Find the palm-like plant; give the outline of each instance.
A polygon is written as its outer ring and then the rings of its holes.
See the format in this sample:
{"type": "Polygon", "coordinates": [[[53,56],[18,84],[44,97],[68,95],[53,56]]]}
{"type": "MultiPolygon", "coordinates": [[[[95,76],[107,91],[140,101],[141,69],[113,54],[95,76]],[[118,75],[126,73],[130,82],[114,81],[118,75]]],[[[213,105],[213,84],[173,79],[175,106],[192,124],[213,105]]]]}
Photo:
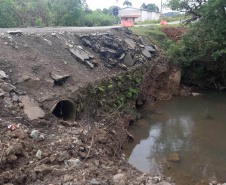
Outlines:
{"type": "Polygon", "coordinates": [[[132,6],[132,3],[130,1],[126,0],[125,0],[123,4],[124,7],[126,4],[127,8],[128,6],[132,6]]]}

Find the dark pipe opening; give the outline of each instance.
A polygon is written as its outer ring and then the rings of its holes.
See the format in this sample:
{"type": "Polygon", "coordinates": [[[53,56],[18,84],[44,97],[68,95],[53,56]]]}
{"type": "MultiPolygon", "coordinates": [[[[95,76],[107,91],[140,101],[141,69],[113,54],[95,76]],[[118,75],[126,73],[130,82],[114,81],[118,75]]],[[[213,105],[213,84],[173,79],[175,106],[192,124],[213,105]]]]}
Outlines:
{"type": "Polygon", "coordinates": [[[71,101],[67,100],[63,100],[59,102],[58,102],[55,107],[52,113],[57,117],[59,118],[63,118],[64,121],[74,121],[76,117],[76,111],[75,106],[71,101]]]}

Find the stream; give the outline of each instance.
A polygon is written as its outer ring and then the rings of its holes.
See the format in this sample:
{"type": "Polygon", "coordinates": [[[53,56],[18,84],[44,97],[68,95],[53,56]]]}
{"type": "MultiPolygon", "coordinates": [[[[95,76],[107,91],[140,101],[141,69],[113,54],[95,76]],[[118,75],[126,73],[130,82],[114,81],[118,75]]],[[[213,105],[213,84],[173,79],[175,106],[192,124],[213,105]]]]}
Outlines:
{"type": "Polygon", "coordinates": [[[191,97],[178,97],[165,101],[158,101],[154,103],[148,103],[137,111],[142,114],[143,118],[139,120],[131,127],[130,132],[135,136],[135,141],[129,143],[129,144],[124,151],[129,163],[141,171],[155,175],[162,175],[167,177],[171,177],[176,181],[176,185],[205,184],[213,181],[222,182],[220,183],[226,182],[226,92],[206,91],[202,91],[203,96],[191,97]],[[175,162],[168,161],[168,155],[174,153],[179,154],[179,161],[175,162]]]}

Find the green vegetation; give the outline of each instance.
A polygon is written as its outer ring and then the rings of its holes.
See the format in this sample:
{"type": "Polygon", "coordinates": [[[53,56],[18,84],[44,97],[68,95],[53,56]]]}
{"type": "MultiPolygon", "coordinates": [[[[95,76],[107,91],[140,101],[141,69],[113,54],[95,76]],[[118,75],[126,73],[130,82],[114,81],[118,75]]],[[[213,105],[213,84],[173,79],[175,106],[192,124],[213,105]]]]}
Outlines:
{"type": "Polygon", "coordinates": [[[104,26],[113,25],[116,19],[110,12],[105,13],[99,9],[93,11],[87,8],[86,0],[26,0],[22,1],[12,0],[0,0],[0,27],[18,27],[41,26],[104,26]]]}
{"type": "Polygon", "coordinates": [[[159,7],[154,4],[147,4],[147,6],[144,2],[141,6],[141,9],[144,9],[152,11],[159,12],[159,7]]]}
{"type": "MultiPolygon", "coordinates": [[[[153,43],[165,51],[167,51],[171,44],[175,45],[173,44],[176,44],[166,36],[166,34],[158,30],[163,26],[157,25],[155,25],[150,28],[152,29],[148,29],[143,27],[136,28],[138,27],[131,28],[132,32],[136,34],[147,37],[151,43],[153,43]]],[[[174,26],[178,26],[180,25],[176,25],[174,26]]],[[[171,24],[170,26],[172,26],[171,24]]]]}
{"type": "Polygon", "coordinates": [[[175,44],[170,46],[167,55],[170,61],[177,64],[181,65],[183,70],[183,81],[188,84],[200,85],[201,86],[219,89],[222,89],[226,87],[226,26],[225,22],[226,18],[226,5],[225,0],[208,1],[208,3],[203,0],[201,0],[195,4],[190,4],[186,1],[172,0],[167,5],[173,9],[182,10],[186,9],[188,15],[193,16],[188,22],[193,20],[197,20],[196,22],[191,24],[191,27],[187,33],[183,37],[181,41],[176,45],[175,44]]]}
{"type": "Polygon", "coordinates": [[[102,86],[98,87],[99,90],[103,92],[104,90],[104,86],[102,86]]]}
{"type": "Polygon", "coordinates": [[[123,4],[124,7],[126,4],[127,8],[128,6],[132,6],[132,3],[130,1],[126,0],[125,0],[123,4]]]}

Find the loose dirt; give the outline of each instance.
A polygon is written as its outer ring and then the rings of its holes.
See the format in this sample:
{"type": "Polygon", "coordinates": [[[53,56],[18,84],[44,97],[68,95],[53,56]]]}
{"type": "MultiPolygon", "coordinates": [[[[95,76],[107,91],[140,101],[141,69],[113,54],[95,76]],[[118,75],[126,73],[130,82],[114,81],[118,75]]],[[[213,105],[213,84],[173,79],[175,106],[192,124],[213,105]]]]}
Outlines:
{"type": "MultiPolygon", "coordinates": [[[[0,56],[0,69],[8,75],[7,79],[0,76],[0,86],[4,91],[0,98],[0,184],[10,184],[17,185],[30,184],[34,185],[49,184],[81,185],[94,184],[147,185],[155,184],[166,185],[173,184],[173,180],[169,178],[154,176],[142,173],[128,164],[121,150],[132,138],[127,130],[131,122],[140,117],[133,111],[132,116],[119,108],[116,110],[107,106],[100,105],[100,102],[90,104],[82,113],[77,121],[65,121],[52,115],[50,111],[45,104],[59,98],[63,95],[76,97],[77,90],[81,90],[81,97],[83,87],[92,82],[98,81],[102,78],[122,73],[125,70],[121,68],[108,68],[100,61],[98,67],[91,69],[82,63],[75,60],[68,50],[69,45],[82,47],[76,33],[64,31],[54,34],[47,32],[32,33],[29,31],[22,35],[10,35],[5,32],[1,34],[0,45],[1,45],[0,56]],[[24,95],[29,97],[35,99],[40,106],[45,111],[45,115],[41,119],[29,120],[23,111],[24,105],[20,102],[19,97],[24,95]],[[50,76],[52,72],[61,75],[69,75],[71,76],[63,86],[56,86],[50,76]]],[[[132,101],[126,103],[130,110],[135,107],[135,101],[132,101]]],[[[163,73],[169,68],[159,65],[159,74],[163,73]]],[[[89,48],[85,48],[97,59],[100,59],[98,55],[89,48]]],[[[126,32],[119,32],[118,35],[125,39],[126,32]]],[[[172,85],[164,83],[164,87],[172,85]]],[[[135,37],[132,34],[129,41],[135,37]]],[[[109,34],[116,34],[114,31],[109,34]]]]}
{"type": "Polygon", "coordinates": [[[160,31],[164,32],[167,36],[169,38],[175,42],[179,42],[177,41],[181,40],[181,36],[186,33],[188,29],[182,27],[178,28],[172,27],[163,27],[159,29],[160,31]]]}

